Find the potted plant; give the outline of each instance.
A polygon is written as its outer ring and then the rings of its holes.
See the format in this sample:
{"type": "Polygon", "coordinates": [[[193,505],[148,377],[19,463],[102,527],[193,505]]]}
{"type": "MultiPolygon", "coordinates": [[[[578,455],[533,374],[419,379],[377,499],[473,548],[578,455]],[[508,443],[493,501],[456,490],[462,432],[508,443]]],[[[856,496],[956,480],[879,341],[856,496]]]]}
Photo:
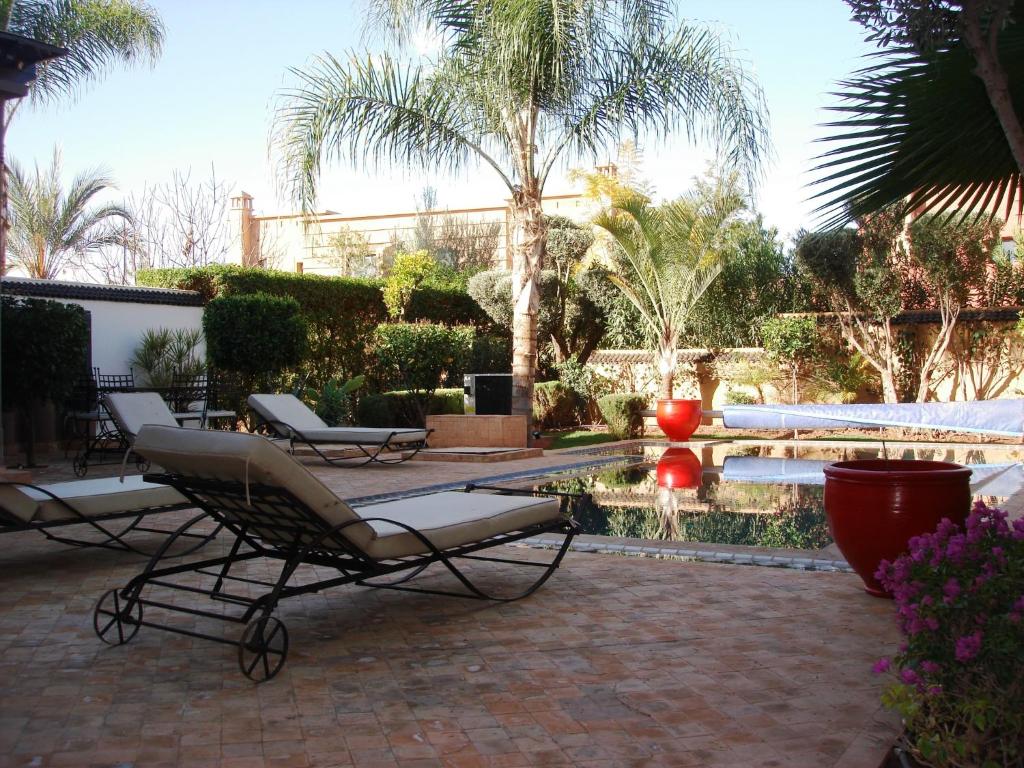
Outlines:
{"type": "Polygon", "coordinates": [[[1024,519],[1008,522],[1006,513],[978,502],[962,528],[945,519],[935,532],[913,538],[908,553],[878,567],[878,579],[894,595],[899,626],[905,639],[894,659],[882,658],[875,664],[875,672],[893,674],[896,680],[883,696],[883,703],[901,715],[905,728],[899,747],[923,765],[944,768],[1024,766],[1024,588],[1024,519]]]}
{"type": "Polygon", "coordinates": [[[701,421],[702,409],[700,399],[674,399],[673,384],[678,355],[678,343],[684,332],[691,311],[721,270],[723,249],[736,216],[745,205],[732,177],[701,185],[692,195],[658,206],[652,206],[645,196],[634,190],[621,191],[613,195],[611,207],[596,217],[595,224],[609,233],[618,247],[613,252],[614,269],[609,278],[638,311],[656,348],[661,385],[656,414],[659,425],[671,442],[687,441],[701,421]]]}
{"type": "Polygon", "coordinates": [[[936,461],[869,459],[838,462],[825,467],[824,505],[833,540],[847,561],[863,580],[867,593],[880,597],[892,597],[875,576],[880,562],[894,559],[906,551],[910,538],[934,531],[943,518],[962,525],[970,509],[970,469],[954,463],[936,461]]]}

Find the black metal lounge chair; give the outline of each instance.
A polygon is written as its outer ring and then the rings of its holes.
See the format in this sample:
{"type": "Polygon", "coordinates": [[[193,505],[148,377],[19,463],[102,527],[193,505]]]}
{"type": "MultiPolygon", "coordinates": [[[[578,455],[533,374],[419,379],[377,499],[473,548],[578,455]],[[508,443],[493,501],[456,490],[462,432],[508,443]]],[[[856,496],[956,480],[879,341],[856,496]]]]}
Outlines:
{"type": "Polygon", "coordinates": [[[406,461],[427,445],[430,429],[396,428],[330,427],[295,396],[290,394],[252,394],[247,401],[262,423],[266,424],[282,437],[290,440],[293,447],[296,440],[307,445],[327,463],[359,466],[370,463],[392,464],[406,461]],[[320,445],[344,445],[358,450],[363,456],[330,457],[321,449],[320,445]]]}
{"type": "Polygon", "coordinates": [[[246,676],[258,682],[274,677],[284,664],[288,651],[288,630],[273,614],[280,600],[345,584],[505,601],[523,598],[538,589],[559,565],[578,527],[567,510],[572,496],[539,495],[528,492],[488,493],[446,492],[353,508],[335,495],[295,459],[267,439],[251,434],[146,426],[139,434],[134,448],[167,472],[146,479],[168,484],[205,511],[235,536],[227,555],[189,563],[163,564],[161,551],[155,554],[143,571],[122,588],[109,591],[100,599],[94,613],[94,630],[103,641],[113,645],[127,643],[142,625],[237,646],[239,667],[246,676]],[[513,564],[540,570],[537,579],[514,594],[498,595],[483,591],[456,563],[465,560],[513,564]],[[480,554],[494,547],[547,532],[565,534],[561,548],[545,563],[480,554]],[[463,585],[461,592],[410,586],[408,582],[435,562],[441,564],[463,585]],[[242,624],[245,628],[237,641],[199,631],[193,626],[196,617],[242,624]],[[232,571],[236,565],[250,560],[278,561],[276,578],[262,580],[232,571]],[[239,610],[203,608],[169,602],[167,590],[177,590],[185,596],[203,595],[239,610]],[[161,613],[185,618],[177,623],[158,623],[143,613],[161,613]],[[231,592],[227,584],[242,585],[231,592]]]}
{"type": "MultiPolygon", "coordinates": [[[[40,485],[6,482],[0,483],[0,533],[39,531],[50,540],[77,547],[98,547],[126,551],[149,556],[152,552],[126,540],[127,534],[142,532],[169,535],[176,531],[142,526],[143,520],[151,515],[196,507],[178,492],[165,485],[147,482],[139,475],[122,478],[104,478],[40,485]],[[62,530],[70,526],[79,526],[92,536],[87,538],[69,535],[62,530]]],[[[176,556],[194,551],[214,537],[218,531],[200,533],[190,528],[185,535],[196,542],[185,552],[175,550],[176,556]]],[[[195,523],[206,516],[204,512],[190,522],[195,523]]]]}

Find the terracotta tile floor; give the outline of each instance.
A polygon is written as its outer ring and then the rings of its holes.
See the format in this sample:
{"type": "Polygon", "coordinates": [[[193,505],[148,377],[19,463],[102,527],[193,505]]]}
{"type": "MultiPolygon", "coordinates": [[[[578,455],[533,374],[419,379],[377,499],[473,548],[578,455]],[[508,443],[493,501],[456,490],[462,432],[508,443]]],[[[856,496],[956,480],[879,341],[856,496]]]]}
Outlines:
{"type": "MultiPolygon", "coordinates": [[[[91,613],[96,597],[139,572],[141,558],[103,551],[71,550],[28,534],[11,534],[0,555],[0,766],[456,766],[826,766],[876,768],[897,729],[877,703],[883,682],[870,675],[870,664],[897,643],[891,604],[865,596],[853,575],[571,553],[549,584],[528,600],[503,605],[357,588],[341,588],[284,602],[276,614],[289,626],[292,648],[281,675],[257,687],[239,674],[233,647],[142,629],[130,645],[108,649],[92,634],[91,613]]],[[[495,467],[422,462],[383,469],[315,469],[342,494],[353,496],[493,473],[495,467]]],[[[565,457],[549,456],[526,464],[561,464],[565,457]]],[[[487,568],[484,577],[497,583],[508,574],[487,568]]],[[[426,578],[447,585],[444,574],[426,578]]],[[[219,541],[202,554],[224,549],[219,541]]]]}

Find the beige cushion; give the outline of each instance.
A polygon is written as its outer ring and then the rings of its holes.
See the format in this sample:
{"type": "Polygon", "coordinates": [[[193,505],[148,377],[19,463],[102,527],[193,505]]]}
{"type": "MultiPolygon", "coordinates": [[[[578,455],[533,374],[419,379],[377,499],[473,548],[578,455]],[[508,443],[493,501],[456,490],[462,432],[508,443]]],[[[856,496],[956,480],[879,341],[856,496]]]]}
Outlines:
{"type": "Polygon", "coordinates": [[[312,443],[343,443],[378,446],[389,440],[393,444],[424,441],[429,433],[422,429],[399,429],[377,428],[343,427],[304,430],[301,429],[302,437],[312,443]]]}
{"type": "Polygon", "coordinates": [[[137,436],[144,425],[159,425],[177,427],[178,424],[169,408],[159,394],[154,392],[135,392],[131,393],[108,393],[103,396],[104,403],[120,429],[131,437],[137,436]]]}
{"type": "MultiPolygon", "coordinates": [[[[282,448],[263,437],[251,434],[213,430],[195,430],[175,427],[145,426],[138,435],[134,447],[136,452],[169,472],[193,477],[263,484],[287,489],[331,526],[358,519],[352,509],[282,448]]],[[[345,532],[346,537],[363,549],[370,541],[374,533],[368,525],[352,525],[345,532]]]]}
{"type": "MultiPolygon", "coordinates": [[[[122,482],[117,478],[101,478],[58,483],[38,486],[60,498],[84,516],[93,517],[154,507],[183,504],[187,500],[174,489],[164,485],[145,482],[141,476],[128,476],[122,482]]],[[[33,488],[5,485],[0,487],[0,506],[26,522],[52,522],[75,519],[76,515],[46,494],[33,488]]]]}
{"type": "MultiPolygon", "coordinates": [[[[353,510],[289,454],[267,439],[250,434],[152,426],[145,426],[135,442],[135,451],[170,472],[194,477],[265,484],[287,489],[331,526],[366,517],[383,517],[405,523],[419,530],[438,548],[446,548],[476,541],[533,524],[557,519],[559,512],[557,499],[547,498],[447,492],[383,503],[353,510]]],[[[369,556],[381,559],[421,553],[426,550],[417,538],[397,526],[380,523],[361,523],[345,529],[344,535],[369,556]]],[[[252,504],[266,513],[267,509],[254,499],[252,504]]]]}
{"type": "Polygon", "coordinates": [[[328,425],[296,397],[290,394],[251,394],[246,402],[265,420],[281,422],[301,431],[328,429],[328,425]]]}
{"type": "MultiPolygon", "coordinates": [[[[560,517],[559,502],[554,498],[455,492],[442,492],[359,507],[354,510],[364,518],[383,518],[407,524],[421,532],[437,549],[445,549],[487,539],[499,534],[511,532],[536,524],[554,521],[560,517]]],[[[377,560],[424,553],[428,550],[416,536],[396,525],[375,521],[370,523],[376,536],[366,549],[366,553],[377,560]]]]}

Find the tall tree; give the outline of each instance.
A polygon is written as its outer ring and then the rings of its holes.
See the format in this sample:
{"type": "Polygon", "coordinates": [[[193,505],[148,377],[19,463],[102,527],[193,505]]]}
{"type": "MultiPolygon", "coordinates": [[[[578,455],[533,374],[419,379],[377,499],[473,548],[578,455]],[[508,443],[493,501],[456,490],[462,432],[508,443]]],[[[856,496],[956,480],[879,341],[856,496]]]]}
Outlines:
{"type": "Polygon", "coordinates": [[[823,140],[835,147],[820,157],[818,184],[831,225],[853,220],[896,203],[903,213],[959,210],[1007,215],[1015,200],[1018,213],[1024,200],[1018,193],[1024,173],[1024,82],[1024,29],[1019,22],[1024,3],[1019,0],[847,0],[857,20],[870,31],[868,39],[882,46],[873,63],[841,83],[837,95],[843,103],[833,108],[842,117],[826,125],[835,130],[823,140]]]}
{"type": "Polygon", "coordinates": [[[121,241],[121,228],[112,226],[115,220],[130,225],[131,219],[127,211],[119,205],[108,204],[90,207],[93,198],[113,185],[111,179],[100,170],[88,171],[76,176],[66,191],[62,188],[60,156],[56,150],[47,169],[36,165],[34,173],[26,173],[15,162],[10,169],[11,182],[10,189],[11,217],[10,247],[13,262],[24,269],[31,278],[54,279],[68,265],[79,265],[90,253],[121,241]]]}
{"type": "Polygon", "coordinates": [[[311,211],[323,162],[345,158],[371,166],[385,163],[458,172],[478,162],[490,167],[507,187],[512,200],[513,332],[513,412],[530,414],[537,357],[538,283],[543,267],[547,232],[541,202],[546,182],[556,165],[572,157],[595,156],[623,137],[652,132],[659,137],[680,126],[689,140],[704,138],[718,142],[725,156],[754,172],[768,148],[766,112],[759,87],[719,35],[700,26],[674,23],[667,3],[650,0],[376,0],[380,17],[400,44],[425,25],[440,40],[440,53],[425,63],[403,62],[395,55],[351,56],[347,64],[327,54],[306,69],[294,70],[301,84],[286,95],[278,114],[280,144],[293,192],[311,211]]]}
{"type": "MultiPolygon", "coordinates": [[[[133,65],[141,61],[155,61],[161,51],[164,38],[163,24],[155,10],[139,0],[0,0],[0,30],[32,38],[69,49],[67,55],[38,66],[37,79],[31,84],[28,101],[34,105],[76,96],[83,83],[100,79],[116,64],[133,65]]],[[[0,167],[4,167],[3,149],[8,125],[22,101],[9,101],[0,112],[0,167]]],[[[7,202],[6,174],[0,172],[0,216],[6,218],[7,202]]],[[[5,222],[0,220],[0,276],[6,267],[5,222]]]]}
{"type": "Polygon", "coordinates": [[[673,387],[679,341],[686,331],[690,313],[721,270],[735,217],[745,208],[743,198],[729,184],[714,187],[704,187],[691,196],[654,208],[642,194],[634,192],[619,193],[613,200],[612,208],[598,215],[594,223],[611,234],[619,248],[614,252],[615,270],[609,277],[634,306],[656,342],[661,385],[660,398],[673,398],[673,387]]]}

